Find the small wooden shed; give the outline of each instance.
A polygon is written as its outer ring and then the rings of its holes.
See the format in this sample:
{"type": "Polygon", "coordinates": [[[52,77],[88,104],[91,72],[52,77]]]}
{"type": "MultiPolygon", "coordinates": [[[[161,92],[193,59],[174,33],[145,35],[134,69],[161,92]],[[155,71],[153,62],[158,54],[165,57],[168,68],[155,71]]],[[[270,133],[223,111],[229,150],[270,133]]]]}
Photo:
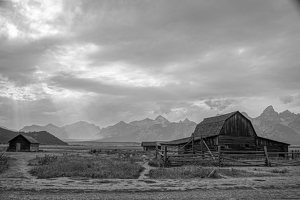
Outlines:
{"type": "Polygon", "coordinates": [[[154,151],[156,150],[156,146],[159,148],[157,149],[161,149],[161,145],[160,143],[162,142],[156,141],[150,141],[148,142],[142,142],[141,145],[142,146],[144,151],[154,151]]]}
{"type": "Polygon", "coordinates": [[[9,146],[7,150],[8,151],[39,151],[39,142],[37,141],[33,138],[32,137],[21,134],[18,135],[10,140],[9,141],[9,146]]]}

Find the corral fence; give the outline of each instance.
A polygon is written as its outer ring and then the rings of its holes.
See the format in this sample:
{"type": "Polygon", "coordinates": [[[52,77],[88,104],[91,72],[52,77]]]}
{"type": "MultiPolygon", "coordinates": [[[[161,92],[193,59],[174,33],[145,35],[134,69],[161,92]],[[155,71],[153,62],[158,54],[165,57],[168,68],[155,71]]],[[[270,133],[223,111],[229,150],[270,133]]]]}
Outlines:
{"type": "Polygon", "coordinates": [[[287,152],[268,152],[266,146],[264,146],[263,151],[242,151],[223,149],[219,146],[216,150],[212,149],[211,151],[210,149],[199,151],[194,150],[192,151],[184,151],[168,150],[168,146],[166,146],[161,150],[156,147],[156,153],[155,155],[156,159],[160,159],[164,167],[173,166],[178,166],[188,164],[195,164],[205,166],[217,166],[221,167],[232,166],[293,166],[300,165],[300,150],[294,150],[287,152]]]}

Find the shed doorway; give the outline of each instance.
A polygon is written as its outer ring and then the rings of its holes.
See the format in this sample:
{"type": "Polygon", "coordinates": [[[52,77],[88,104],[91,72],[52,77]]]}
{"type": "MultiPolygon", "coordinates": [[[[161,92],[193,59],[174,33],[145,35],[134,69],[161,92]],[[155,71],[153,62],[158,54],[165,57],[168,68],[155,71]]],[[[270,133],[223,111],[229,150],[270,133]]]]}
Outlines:
{"type": "Polygon", "coordinates": [[[21,143],[16,143],[16,151],[20,151],[21,149],[21,143]]]}

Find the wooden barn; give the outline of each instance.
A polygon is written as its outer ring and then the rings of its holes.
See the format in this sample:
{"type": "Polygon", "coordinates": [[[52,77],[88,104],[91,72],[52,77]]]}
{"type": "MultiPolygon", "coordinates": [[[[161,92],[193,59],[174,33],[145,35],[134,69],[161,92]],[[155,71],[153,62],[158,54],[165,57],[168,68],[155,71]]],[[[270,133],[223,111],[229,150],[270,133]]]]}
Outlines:
{"type": "Polygon", "coordinates": [[[193,145],[195,150],[201,150],[209,148],[211,150],[216,151],[219,145],[222,149],[235,150],[263,150],[264,146],[266,146],[269,152],[287,152],[289,144],[257,136],[257,135],[250,120],[238,111],[226,114],[208,118],[206,118],[200,123],[196,126],[195,130],[190,139],[184,138],[180,140],[176,140],[168,142],[162,143],[163,146],[175,147],[181,150],[179,152],[190,150],[193,145]]]}
{"type": "Polygon", "coordinates": [[[141,145],[142,146],[144,151],[155,151],[156,149],[156,145],[158,149],[161,149],[161,145],[160,143],[162,142],[155,141],[151,141],[149,142],[142,142],[141,145]]]}
{"type": "Polygon", "coordinates": [[[9,142],[9,146],[7,150],[8,151],[39,151],[39,142],[37,141],[33,138],[32,137],[21,134],[18,135],[10,140],[9,142]]]}

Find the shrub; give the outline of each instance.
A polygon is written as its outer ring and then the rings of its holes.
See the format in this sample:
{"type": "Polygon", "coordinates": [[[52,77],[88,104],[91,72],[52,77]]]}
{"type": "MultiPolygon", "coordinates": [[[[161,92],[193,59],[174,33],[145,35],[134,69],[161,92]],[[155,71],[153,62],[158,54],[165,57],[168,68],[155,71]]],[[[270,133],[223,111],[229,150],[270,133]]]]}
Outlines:
{"type": "Polygon", "coordinates": [[[45,154],[44,157],[38,157],[38,156],[36,157],[38,165],[48,165],[54,162],[58,159],[58,157],[53,155],[45,154]]]}
{"type": "Polygon", "coordinates": [[[154,160],[150,160],[148,163],[149,166],[156,167],[161,167],[163,163],[162,162],[161,160],[153,159],[154,160]]]}

